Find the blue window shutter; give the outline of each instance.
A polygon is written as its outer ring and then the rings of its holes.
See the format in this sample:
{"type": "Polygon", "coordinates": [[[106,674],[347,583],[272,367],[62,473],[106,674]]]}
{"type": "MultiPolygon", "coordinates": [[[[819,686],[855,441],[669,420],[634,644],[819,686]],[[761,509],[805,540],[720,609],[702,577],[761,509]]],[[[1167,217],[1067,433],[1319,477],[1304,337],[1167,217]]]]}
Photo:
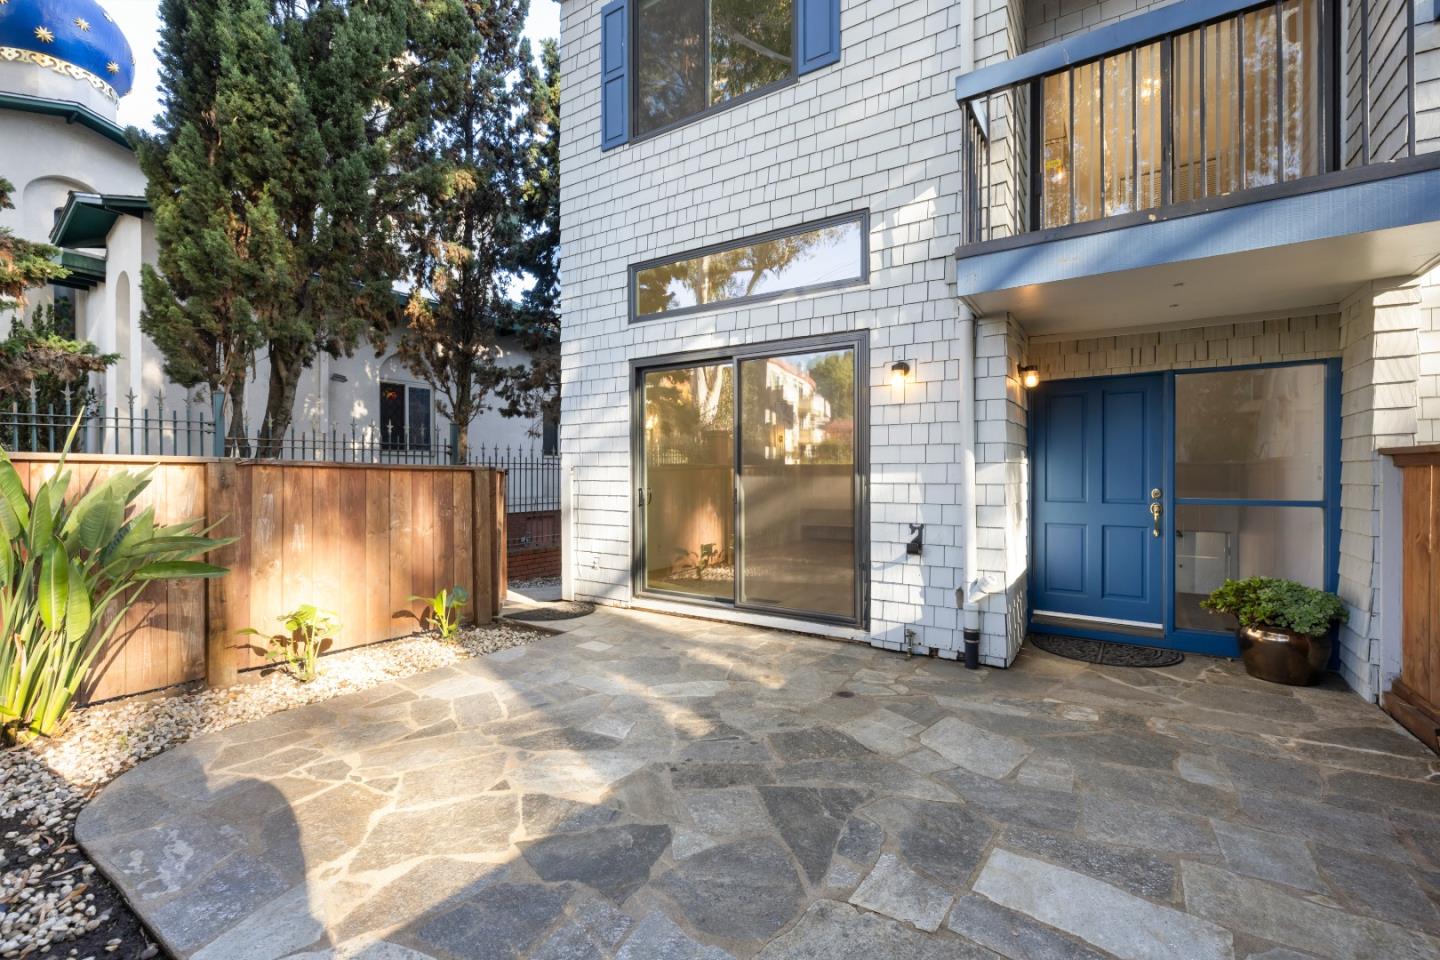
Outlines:
{"type": "Polygon", "coordinates": [[[627,0],[613,0],[601,9],[601,148],[608,149],[627,142],[629,134],[628,32],[627,0]]]}
{"type": "Polygon", "coordinates": [[[798,72],[803,74],[840,61],[840,12],[841,0],[796,0],[800,44],[798,72]]]}

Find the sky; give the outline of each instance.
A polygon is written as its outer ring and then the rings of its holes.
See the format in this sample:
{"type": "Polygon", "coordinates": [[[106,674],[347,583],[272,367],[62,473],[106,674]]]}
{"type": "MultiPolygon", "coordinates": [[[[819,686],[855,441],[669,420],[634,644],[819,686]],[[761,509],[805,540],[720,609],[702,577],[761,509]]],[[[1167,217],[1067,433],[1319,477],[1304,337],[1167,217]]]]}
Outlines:
{"type": "MultiPolygon", "coordinates": [[[[122,126],[134,125],[143,129],[153,129],[153,119],[159,111],[158,92],[158,65],[155,54],[159,33],[158,0],[102,0],[102,4],[126,35],[135,57],[136,75],[132,92],[120,100],[118,119],[122,126]]],[[[530,0],[530,10],[524,33],[534,42],[544,38],[559,38],[559,3],[554,0],[530,0]]]]}

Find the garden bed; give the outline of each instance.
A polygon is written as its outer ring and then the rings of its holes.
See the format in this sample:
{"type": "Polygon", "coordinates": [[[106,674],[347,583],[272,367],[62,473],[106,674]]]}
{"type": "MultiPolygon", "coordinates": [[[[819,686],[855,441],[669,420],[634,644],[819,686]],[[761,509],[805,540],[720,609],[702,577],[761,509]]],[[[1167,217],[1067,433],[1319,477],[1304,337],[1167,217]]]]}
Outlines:
{"type": "Polygon", "coordinates": [[[426,634],[349,650],[323,658],[319,678],[305,686],[278,672],[234,686],[145,700],[127,699],[78,710],[59,737],[0,752],[0,958],[43,956],[149,958],[160,954],[131,910],[72,841],[74,821],[85,804],[103,786],[139,762],[196,736],[528,642],[541,634],[526,628],[501,623],[464,631],[452,642],[426,634]]]}

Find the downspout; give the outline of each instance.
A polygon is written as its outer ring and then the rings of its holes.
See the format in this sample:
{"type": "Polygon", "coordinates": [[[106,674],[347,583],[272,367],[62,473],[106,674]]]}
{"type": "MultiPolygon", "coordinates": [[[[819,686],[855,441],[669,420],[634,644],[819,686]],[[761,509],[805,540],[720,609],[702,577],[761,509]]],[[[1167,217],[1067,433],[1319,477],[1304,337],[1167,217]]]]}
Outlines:
{"type": "MultiPolygon", "coordinates": [[[[974,313],[969,304],[960,299],[957,304],[959,324],[960,436],[961,490],[962,506],[961,515],[964,579],[957,593],[957,601],[962,610],[963,648],[964,662],[967,669],[979,669],[980,619],[979,603],[983,596],[976,573],[978,564],[976,484],[975,479],[975,324],[974,313]]],[[[963,4],[959,33],[962,75],[975,70],[975,12],[973,4],[963,4]]]]}
{"type": "Polygon", "coordinates": [[[978,570],[978,522],[976,492],[976,468],[975,345],[976,325],[973,311],[963,300],[958,303],[959,319],[959,390],[960,450],[962,507],[961,516],[963,552],[964,580],[957,592],[957,600],[961,606],[964,647],[964,662],[967,669],[978,669],[981,619],[980,602],[995,589],[992,578],[980,576],[978,570]]]}

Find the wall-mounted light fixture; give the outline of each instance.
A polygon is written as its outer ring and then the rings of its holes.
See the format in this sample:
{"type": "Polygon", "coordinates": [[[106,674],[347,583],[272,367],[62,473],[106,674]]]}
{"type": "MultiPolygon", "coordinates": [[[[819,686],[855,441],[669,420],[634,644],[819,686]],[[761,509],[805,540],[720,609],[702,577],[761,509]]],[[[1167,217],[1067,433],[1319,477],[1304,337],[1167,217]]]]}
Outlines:
{"type": "Polygon", "coordinates": [[[891,387],[898,392],[900,401],[904,401],[904,386],[911,373],[911,366],[909,362],[904,360],[898,360],[891,365],[891,387]]]}
{"type": "Polygon", "coordinates": [[[1025,389],[1033,389],[1038,386],[1040,379],[1038,368],[1032,365],[1019,365],[1018,370],[1022,384],[1025,389]]]}

